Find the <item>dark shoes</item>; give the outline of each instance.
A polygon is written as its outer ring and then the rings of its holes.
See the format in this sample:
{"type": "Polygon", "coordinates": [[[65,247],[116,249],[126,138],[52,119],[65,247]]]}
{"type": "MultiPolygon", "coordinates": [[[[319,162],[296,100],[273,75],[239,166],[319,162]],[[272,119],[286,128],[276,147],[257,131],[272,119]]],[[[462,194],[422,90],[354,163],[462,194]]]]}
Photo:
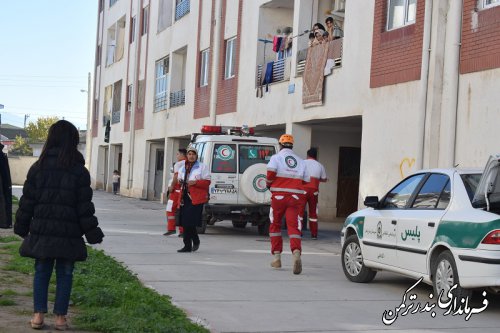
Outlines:
{"type": "Polygon", "coordinates": [[[178,237],[182,238],[183,237],[183,233],[179,233],[178,237]]]}
{"type": "Polygon", "coordinates": [[[175,232],[177,231],[168,231],[166,232],[162,235],[167,236],[173,234],[177,233],[175,232]]]}
{"type": "Polygon", "coordinates": [[[193,244],[192,252],[194,252],[198,250],[200,245],[199,243],[197,244],[193,244]]]}
{"type": "Polygon", "coordinates": [[[185,253],[193,251],[189,248],[185,247],[184,247],[178,250],[176,251],[180,253],[185,253]]]}

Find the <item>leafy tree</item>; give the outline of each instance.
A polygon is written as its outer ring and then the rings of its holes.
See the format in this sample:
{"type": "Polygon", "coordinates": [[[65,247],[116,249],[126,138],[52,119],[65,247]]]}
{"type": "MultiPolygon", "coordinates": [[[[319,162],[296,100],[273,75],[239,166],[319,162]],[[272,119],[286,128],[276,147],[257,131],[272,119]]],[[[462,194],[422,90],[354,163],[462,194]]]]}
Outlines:
{"type": "Polygon", "coordinates": [[[37,119],[36,123],[30,122],[25,129],[31,143],[32,142],[45,142],[47,138],[49,129],[51,125],[58,121],[60,119],[57,117],[41,117],[37,119]]]}
{"type": "Polygon", "coordinates": [[[33,149],[28,145],[27,140],[20,136],[16,136],[15,141],[12,148],[9,152],[9,154],[21,156],[32,156],[33,154],[33,149]]]}

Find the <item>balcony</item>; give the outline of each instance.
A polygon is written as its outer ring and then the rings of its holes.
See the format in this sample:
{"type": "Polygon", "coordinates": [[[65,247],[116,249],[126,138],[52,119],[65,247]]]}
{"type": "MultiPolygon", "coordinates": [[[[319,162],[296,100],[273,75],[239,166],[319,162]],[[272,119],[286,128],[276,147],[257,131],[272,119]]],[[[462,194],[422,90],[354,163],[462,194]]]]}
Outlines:
{"type": "Polygon", "coordinates": [[[180,19],[186,15],[190,12],[190,0],[183,0],[179,2],[177,2],[176,6],[175,15],[175,19],[176,21],[180,19]]]}
{"type": "Polygon", "coordinates": [[[116,111],[113,111],[111,115],[111,123],[114,124],[119,123],[120,121],[121,114],[120,110],[116,111]]]}
{"type": "MultiPolygon", "coordinates": [[[[328,50],[327,59],[331,59],[333,61],[331,69],[341,67],[342,63],[343,43],[343,38],[339,38],[331,41],[327,43],[328,50]]],[[[303,73],[305,68],[308,49],[303,49],[298,51],[296,59],[296,76],[301,76],[303,73]]]]}
{"type": "Polygon", "coordinates": [[[171,108],[186,104],[185,103],[185,90],[179,90],[181,91],[171,92],[170,95],[170,108],[171,108]]]}
{"type": "MultiPolygon", "coordinates": [[[[269,83],[275,83],[284,81],[288,81],[290,76],[290,58],[285,58],[273,62],[273,65],[271,82],[264,82],[264,84],[269,83]]],[[[263,83],[262,76],[265,75],[264,65],[257,65],[256,81],[256,85],[259,86],[261,81],[263,83]]]]}

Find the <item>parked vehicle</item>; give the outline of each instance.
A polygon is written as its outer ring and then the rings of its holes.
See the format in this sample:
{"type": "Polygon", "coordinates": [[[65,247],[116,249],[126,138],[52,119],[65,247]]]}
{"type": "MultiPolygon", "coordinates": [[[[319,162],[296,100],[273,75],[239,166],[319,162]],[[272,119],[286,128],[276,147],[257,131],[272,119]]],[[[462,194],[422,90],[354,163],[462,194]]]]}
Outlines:
{"type": "Polygon", "coordinates": [[[205,205],[203,216],[203,226],[200,231],[204,233],[207,224],[212,225],[218,221],[231,220],[235,228],[245,228],[248,223],[257,226],[259,234],[264,235],[268,234],[269,226],[270,192],[266,186],[266,168],[270,157],[278,151],[278,141],[274,138],[253,136],[253,129],[246,127],[203,126],[201,132],[192,135],[191,144],[197,148],[200,161],[208,165],[211,171],[212,181],[210,188],[210,198],[209,203],[205,205]]]}
{"type": "Polygon", "coordinates": [[[345,277],[354,282],[369,282],[374,278],[378,270],[386,270],[418,279],[422,277],[424,282],[433,285],[435,294],[443,293],[446,300],[449,291],[458,298],[470,295],[472,289],[485,288],[495,292],[500,291],[500,155],[491,156],[483,172],[478,170],[437,169],[419,171],[400,182],[381,199],[372,196],[366,197],[364,204],[369,207],[351,214],[346,220],[341,233],[342,255],[341,259],[345,277]]]}

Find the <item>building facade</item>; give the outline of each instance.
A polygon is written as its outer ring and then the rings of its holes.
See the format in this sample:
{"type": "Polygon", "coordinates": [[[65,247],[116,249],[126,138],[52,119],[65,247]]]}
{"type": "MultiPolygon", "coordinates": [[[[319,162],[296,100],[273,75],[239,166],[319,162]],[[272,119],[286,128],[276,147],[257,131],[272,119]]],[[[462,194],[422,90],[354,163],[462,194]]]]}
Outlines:
{"type": "Polygon", "coordinates": [[[493,128],[500,119],[500,107],[496,95],[500,82],[500,0],[251,0],[99,0],[91,132],[90,169],[94,188],[110,190],[112,170],[121,170],[121,194],[151,200],[163,200],[176,149],[187,145],[191,133],[199,131],[202,125],[250,125],[259,135],[277,137],[286,132],[295,135],[295,151],[303,157],[309,147],[318,147],[319,162],[324,164],[330,180],[320,188],[320,219],[345,216],[360,206],[366,195],[382,195],[397,181],[420,168],[439,167],[482,167],[491,153],[496,153],[499,133],[493,128]],[[309,47],[309,33],[316,21],[324,25],[327,17],[334,18],[330,41],[309,47]]]}

